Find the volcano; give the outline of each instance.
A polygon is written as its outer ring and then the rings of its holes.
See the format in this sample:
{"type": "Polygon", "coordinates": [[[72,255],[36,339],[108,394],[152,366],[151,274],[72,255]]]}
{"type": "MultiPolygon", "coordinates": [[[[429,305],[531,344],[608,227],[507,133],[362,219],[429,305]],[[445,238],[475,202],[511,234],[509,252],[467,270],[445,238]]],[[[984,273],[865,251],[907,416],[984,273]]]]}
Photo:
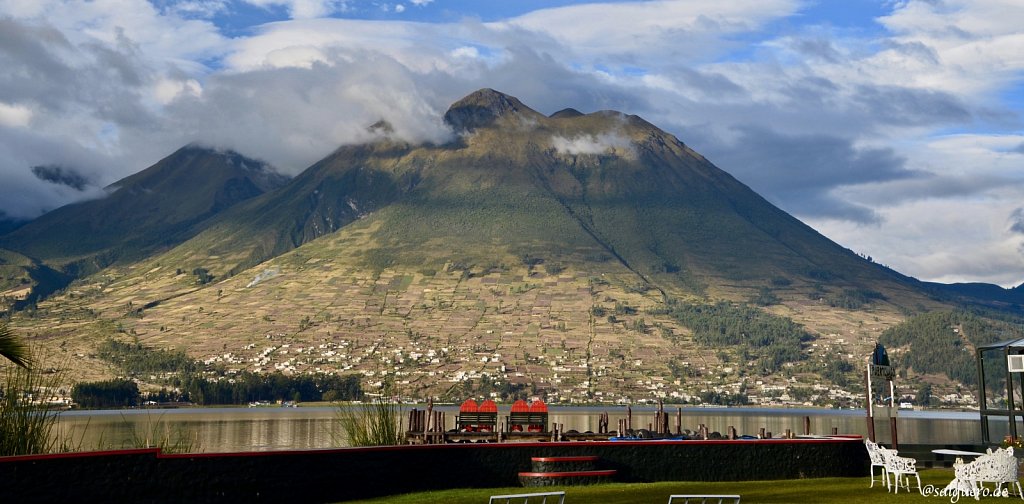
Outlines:
{"type": "MultiPolygon", "coordinates": [[[[700,394],[742,394],[751,375],[766,386],[784,390],[797,373],[815,384],[829,365],[835,381],[854,367],[832,365],[870,351],[881,332],[905,319],[908,313],[947,307],[915,280],[858,256],[776,207],[679,140],[637,116],[612,111],[539,113],[514,97],[483,88],[452,104],[444,115],[452,139],[438,144],[413,144],[397,138],[384,120],[370,127],[375,141],[342,147],[278,187],[249,193],[210,216],[211,194],[161,234],[173,240],[141,240],[135,260],[115,263],[40,305],[45,313],[62,314],[60,326],[26,318],[20,323],[54,342],[67,337],[87,346],[116,327],[144,348],[178,348],[222,372],[360,373],[368,385],[392,384],[408,395],[460,401],[471,395],[540,395],[556,401],[617,401],[658,398],[692,399],[700,394]]],[[[14,245],[43,225],[31,223],[7,236],[4,245],[34,258],[32,247],[14,245]]],[[[95,244],[68,244],[67,257],[106,250],[98,236],[95,244]]],[[[160,229],[158,211],[140,229],[160,229]]],[[[129,250],[135,243],[127,232],[115,243],[129,250]]],[[[101,377],[106,364],[94,361],[91,368],[101,377]]],[[[52,222],[75,222],[68,215],[52,222]]]]}

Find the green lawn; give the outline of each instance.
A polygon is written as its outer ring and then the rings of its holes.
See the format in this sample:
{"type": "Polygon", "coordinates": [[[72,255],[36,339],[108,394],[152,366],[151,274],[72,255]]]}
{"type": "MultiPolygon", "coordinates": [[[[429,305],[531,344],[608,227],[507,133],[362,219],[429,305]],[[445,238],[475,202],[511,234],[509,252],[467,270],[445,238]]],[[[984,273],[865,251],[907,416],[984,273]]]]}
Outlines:
{"type": "MultiPolygon", "coordinates": [[[[848,504],[974,502],[972,497],[963,497],[953,502],[950,497],[934,495],[926,497],[917,492],[892,494],[877,482],[873,488],[868,487],[868,477],[743,482],[674,482],[610,484],[576,487],[552,487],[537,489],[517,487],[482,489],[461,489],[410,494],[353,502],[368,503],[411,504],[417,503],[470,504],[487,503],[490,495],[515,494],[545,491],[566,491],[566,504],[600,503],[605,504],[648,503],[666,503],[671,494],[740,494],[742,504],[755,503],[828,503],[848,504]]],[[[933,485],[936,491],[940,490],[954,477],[950,469],[921,470],[922,485],[933,485]]],[[[1014,502],[1020,498],[1013,496],[1011,500],[992,496],[980,498],[982,502],[1014,502]]],[[[522,504],[521,499],[511,504],[522,504]]],[[[530,504],[541,500],[533,499],[530,504]]]]}

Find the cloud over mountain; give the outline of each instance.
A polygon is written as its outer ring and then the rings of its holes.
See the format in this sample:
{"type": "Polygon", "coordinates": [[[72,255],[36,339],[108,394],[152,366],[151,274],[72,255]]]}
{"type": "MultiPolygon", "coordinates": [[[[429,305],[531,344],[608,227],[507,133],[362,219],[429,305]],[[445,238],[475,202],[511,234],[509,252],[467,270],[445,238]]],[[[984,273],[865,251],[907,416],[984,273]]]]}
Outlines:
{"type": "Polygon", "coordinates": [[[55,184],[62,185],[81,191],[85,190],[90,183],[89,179],[74,170],[55,165],[39,165],[31,168],[32,172],[38,179],[55,184]]]}
{"type": "Polygon", "coordinates": [[[584,154],[604,154],[618,151],[633,152],[632,143],[628,137],[618,132],[607,132],[596,135],[581,135],[570,138],[556,135],[552,137],[552,144],[556,151],[560,153],[573,155],[584,154]]]}
{"type": "MultiPolygon", "coordinates": [[[[921,262],[903,255],[908,245],[894,246],[903,228],[923,225],[910,209],[917,200],[968,197],[949,195],[952,180],[1002,181],[998,184],[970,184],[973,196],[996,201],[1001,212],[1024,199],[1024,175],[1002,158],[1022,151],[1020,103],[1002,99],[1024,90],[1020,41],[1024,5],[995,1],[901,2],[874,6],[855,29],[828,14],[828,5],[789,1],[602,2],[536,10],[489,4],[483,16],[448,5],[449,14],[412,22],[410,16],[442,9],[438,2],[372,2],[323,0],[128,1],[111,8],[102,2],[0,2],[0,119],[0,211],[25,219],[82,196],[31,176],[29,166],[74,166],[101,187],[153,163],[184,144],[201,139],[263,159],[292,174],[340,146],[365,140],[367,126],[383,118],[394,126],[396,136],[414,141],[442,141],[449,133],[437,118],[447,105],[473,88],[490,87],[506,90],[546,114],[568,105],[585,112],[613,109],[639,115],[667,129],[790,212],[815,222],[842,220],[858,225],[870,222],[877,239],[862,240],[861,233],[830,235],[839,241],[871,247],[864,251],[912,274],[921,262]],[[980,138],[973,148],[961,142],[952,153],[951,130],[980,138]]],[[[1024,274],[1024,258],[1006,255],[1003,285],[1019,284],[1024,274]]],[[[1001,251],[1001,230],[977,240],[977,255],[988,245],[1001,251]]],[[[941,241],[940,237],[921,237],[915,246],[921,255],[941,241]]],[[[578,139],[567,139],[566,148],[586,149],[578,139]]]]}

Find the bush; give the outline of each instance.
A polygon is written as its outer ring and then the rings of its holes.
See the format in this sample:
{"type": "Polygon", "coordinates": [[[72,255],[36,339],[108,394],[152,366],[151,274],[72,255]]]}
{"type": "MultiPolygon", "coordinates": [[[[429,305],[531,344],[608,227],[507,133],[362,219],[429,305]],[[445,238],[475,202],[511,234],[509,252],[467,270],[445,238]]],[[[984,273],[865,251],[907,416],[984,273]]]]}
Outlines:
{"type": "Polygon", "coordinates": [[[215,277],[205,268],[196,268],[192,270],[192,274],[196,276],[196,284],[200,285],[204,285],[212,282],[215,277]]]}
{"type": "Polygon", "coordinates": [[[368,405],[342,405],[338,407],[336,415],[344,434],[344,441],[349,446],[377,446],[400,445],[404,443],[404,434],[401,420],[402,410],[398,402],[382,395],[368,405]]]}
{"type": "Polygon", "coordinates": [[[544,267],[545,271],[548,275],[556,275],[560,273],[565,270],[565,266],[559,263],[544,263],[544,267]]]}

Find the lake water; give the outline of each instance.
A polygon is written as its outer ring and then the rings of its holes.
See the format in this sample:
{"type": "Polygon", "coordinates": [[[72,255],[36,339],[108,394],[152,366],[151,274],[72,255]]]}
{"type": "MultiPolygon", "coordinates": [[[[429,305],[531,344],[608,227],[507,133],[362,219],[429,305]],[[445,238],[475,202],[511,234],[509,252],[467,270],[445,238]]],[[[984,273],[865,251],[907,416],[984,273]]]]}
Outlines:
{"type": "MultiPolygon", "coordinates": [[[[80,450],[131,448],[141,446],[148,439],[184,439],[189,451],[206,453],[328,448],[343,446],[343,436],[333,407],[311,407],[289,408],[261,407],[257,408],[195,408],[94,411],[68,411],[60,414],[59,429],[80,450]]],[[[864,410],[733,408],[683,408],[683,429],[697,430],[698,424],[705,424],[710,431],[725,433],[730,425],[740,434],[756,435],[762,427],[778,438],[788,429],[801,434],[805,415],[810,417],[812,434],[829,435],[834,427],[842,434],[867,435],[867,427],[864,410]]],[[[899,411],[897,416],[898,442],[909,444],[979,444],[981,440],[979,414],[974,412],[924,411],[899,411]]],[[[625,407],[565,407],[551,406],[550,422],[564,425],[564,430],[597,431],[600,413],[608,412],[611,431],[627,416],[625,407]]],[[[654,421],[654,407],[632,407],[633,429],[645,428],[654,421]]],[[[884,444],[890,441],[889,421],[882,408],[876,411],[876,438],[884,444]]],[[[447,429],[453,428],[458,406],[441,406],[434,409],[446,412],[447,429]]],[[[1002,439],[1005,423],[992,426],[992,439],[1002,439]]],[[[670,414],[670,426],[674,430],[676,409],[665,407],[670,414]]],[[[499,422],[507,415],[507,409],[499,409],[499,422]]],[[[402,418],[406,418],[410,407],[405,408],[402,418]]]]}

